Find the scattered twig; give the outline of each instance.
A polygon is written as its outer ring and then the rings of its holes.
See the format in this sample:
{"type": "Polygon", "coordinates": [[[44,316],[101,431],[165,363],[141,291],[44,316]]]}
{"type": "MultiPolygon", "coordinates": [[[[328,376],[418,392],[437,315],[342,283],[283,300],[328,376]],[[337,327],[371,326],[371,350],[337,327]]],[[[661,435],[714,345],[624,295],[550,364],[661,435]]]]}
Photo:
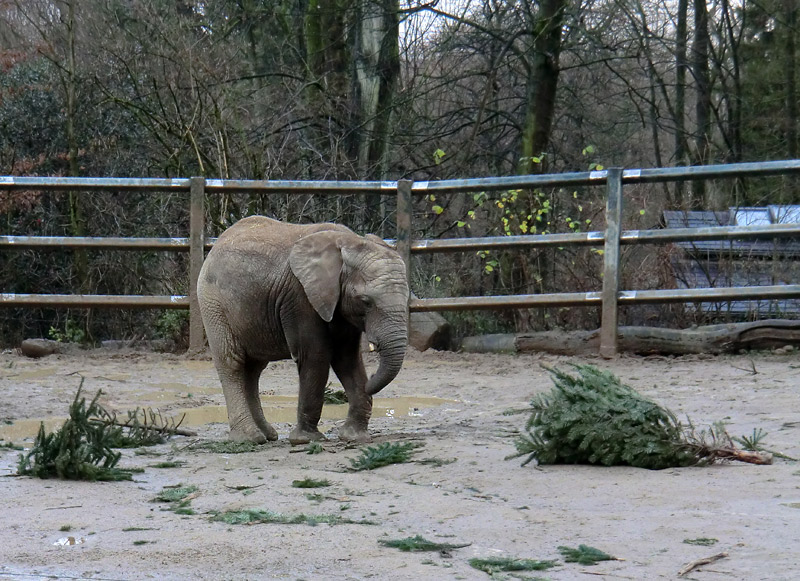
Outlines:
{"type": "Polygon", "coordinates": [[[678,576],[682,577],[695,569],[715,562],[729,556],[728,552],[722,552],[711,556],[699,559],[698,559],[687,564],[678,572],[678,576]]]}
{"type": "Polygon", "coordinates": [[[756,375],[759,373],[756,368],[754,361],[752,359],[749,361],[751,367],[752,368],[748,369],[732,365],[732,367],[738,370],[746,372],[752,375],[756,375]]]}
{"type": "Polygon", "coordinates": [[[257,485],[243,485],[231,486],[225,485],[225,488],[236,491],[249,490],[257,488],[264,486],[266,486],[266,484],[259,484],[257,485]]]}

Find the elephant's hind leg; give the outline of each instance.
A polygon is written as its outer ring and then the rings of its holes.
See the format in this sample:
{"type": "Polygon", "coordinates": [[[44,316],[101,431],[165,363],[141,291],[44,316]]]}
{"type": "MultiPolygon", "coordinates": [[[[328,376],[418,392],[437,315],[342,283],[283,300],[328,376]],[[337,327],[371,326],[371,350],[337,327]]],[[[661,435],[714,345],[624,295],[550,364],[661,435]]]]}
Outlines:
{"type": "Polygon", "coordinates": [[[230,439],[234,441],[242,441],[260,443],[277,439],[277,433],[265,420],[258,401],[258,376],[255,380],[255,390],[252,389],[252,376],[248,382],[248,375],[252,375],[243,364],[235,363],[231,365],[217,365],[218,374],[221,382],[226,403],[230,428],[230,439]],[[253,399],[260,415],[260,420],[254,413],[253,399]]]}
{"type": "Polygon", "coordinates": [[[251,415],[258,429],[263,433],[267,440],[274,441],[278,439],[278,434],[274,427],[267,421],[264,415],[259,393],[259,379],[261,374],[266,367],[268,362],[254,361],[249,361],[245,367],[245,375],[244,392],[247,405],[251,415]]]}

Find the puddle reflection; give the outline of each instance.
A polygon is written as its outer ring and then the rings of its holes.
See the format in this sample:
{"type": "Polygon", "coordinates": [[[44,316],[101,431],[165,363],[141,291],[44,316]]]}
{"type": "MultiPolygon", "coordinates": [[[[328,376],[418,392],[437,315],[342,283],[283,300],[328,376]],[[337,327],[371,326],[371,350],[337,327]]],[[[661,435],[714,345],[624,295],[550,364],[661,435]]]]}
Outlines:
{"type": "MultiPolygon", "coordinates": [[[[452,404],[457,401],[433,397],[402,397],[398,398],[374,398],[372,418],[385,417],[395,418],[421,416],[424,409],[437,407],[447,403],[452,404]]],[[[18,420],[9,425],[0,425],[0,440],[18,443],[35,437],[39,429],[40,423],[44,421],[46,431],[50,432],[62,427],[65,417],[50,417],[18,420]]],[[[212,423],[227,423],[227,412],[224,404],[168,410],[162,414],[166,417],[173,417],[177,420],[185,414],[181,427],[194,427],[212,423]]],[[[262,396],[262,405],[267,420],[274,423],[294,423],[296,419],[297,398],[293,396],[262,396]]],[[[346,419],[348,404],[326,404],[323,408],[322,419],[333,420],[346,419]]]]}

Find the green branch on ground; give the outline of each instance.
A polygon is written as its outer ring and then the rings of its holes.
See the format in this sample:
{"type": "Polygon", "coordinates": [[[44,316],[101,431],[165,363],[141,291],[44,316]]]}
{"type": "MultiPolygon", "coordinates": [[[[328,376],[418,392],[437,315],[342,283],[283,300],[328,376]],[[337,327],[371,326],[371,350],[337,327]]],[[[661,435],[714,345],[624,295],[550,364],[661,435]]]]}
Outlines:
{"type": "Polygon", "coordinates": [[[132,480],[131,471],[116,468],[122,455],[113,448],[151,445],[162,442],[177,429],[176,423],[165,420],[157,412],[140,410],[128,413],[128,420],[124,422],[117,421],[116,414],[107,411],[98,401],[103,392],[99,390],[87,407],[86,400],[82,395],[83,378],[69,410],[69,417],[60,429],[48,434],[42,422],[30,453],[19,455],[18,474],[45,478],[55,477],[76,480],[132,480]]]}
{"type": "Polygon", "coordinates": [[[161,492],[151,501],[156,502],[169,503],[169,509],[177,514],[186,515],[190,515],[194,514],[194,510],[190,507],[191,501],[199,495],[198,487],[193,485],[185,486],[180,484],[176,486],[168,486],[163,488],[161,492]]]}
{"type": "Polygon", "coordinates": [[[87,407],[85,398],[81,397],[82,380],[81,385],[69,409],[69,417],[60,429],[52,433],[47,434],[42,423],[31,450],[26,454],[19,454],[18,473],[42,478],[55,477],[74,480],[132,480],[131,472],[116,468],[121,456],[120,452],[116,452],[111,448],[118,441],[120,428],[91,421],[100,414],[101,407],[98,400],[102,392],[98,392],[87,407]]]}
{"type": "Polygon", "coordinates": [[[198,440],[186,447],[193,450],[222,454],[231,454],[250,453],[255,452],[264,448],[264,444],[259,444],[245,441],[241,442],[237,442],[228,440],[220,441],[200,441],[198,440]]]}
{"type": "Polygon", "coordinates": [[[439,543],[430,541],[419,535],[414,536],[401,539],[379,539],[378,543],[386,547],[396,548],[404,552],[408,552],[449,551],[455,549],[463,548],[471,545],[471,543],[459,544],[439,543]]]}
{"type": "Polygon", "coordinates": [[[410,461],[412,454],[416,452],[421,444],[410,442],[404,443],[386,442],[375,446],[370,446],[363,448],[359,457],[350,460],[351,464],[350,471],[356,471],[369,470],[397,463],[404,463],[410,461]]]}
{"type": "Polygon", "coordinates": [[[738,450],[722,424],[697,432],[691,422],[684,426],[673,413],[641,395],[610,373],[589,365],[573,365],[579,375],[574,376],[557,369],[548,368],[555,386],[550,392],[535,396],[530,403],[531,410],[525,433],[516,440],[517,453],[509,457],[529,456],[523,465],[535,459],[541,464],[576,464],[627,465],[651,469],[709,464],[721,459],[731,459],[762,464],[771,462],[771,455],[738,450]]]}
{"type": "Polygon", "coordinates": [[[293,480],[291,486],[297,488],[314,488],[327,487],[331,485],[330,481],[326,479],[318,480],[311,478],[306,478],[302,480],[293,480]]]}
{"type": "Polygon", "coordinates": [[[469,564],[474,568],[492,575],[501,572],[532,571],[540,571],[550,569],[557,565],[557,561],[546,560],[523,559],[504,557],[492,557],[490,558],[474,558],[469,560],[469,564]]]}
{"type": "Polygon", "coordinates": [[[342,389],[335,390],[327,386],[324,391],[324,404],[330,404],[339,405],[348,403],[347,393],[342,389]]]}
{"type": "Polygon", "coordinates": [[[325,514],[321,515],[308,515],[303,513],[294,515],[288,515],[260,509],[244,509],[221,512],[213,512],[211,518],[211,522],[222,522],[233,525],[238,524],[303,524],[314,526],[321,524],[337,525],[342,524],[356,524],[373,525],[378,523],[368,520],[357,520],[349,519],[336,515],[325,514]]]}
{"type": "Polygon", "coordinates": [[[559,546],[558,549],[567,563],[577,563],[583,565],[595,565],[601,561],[618,560],[618,559],[596,548],[581,544],[577,549],[565,546],[559,546]]]}

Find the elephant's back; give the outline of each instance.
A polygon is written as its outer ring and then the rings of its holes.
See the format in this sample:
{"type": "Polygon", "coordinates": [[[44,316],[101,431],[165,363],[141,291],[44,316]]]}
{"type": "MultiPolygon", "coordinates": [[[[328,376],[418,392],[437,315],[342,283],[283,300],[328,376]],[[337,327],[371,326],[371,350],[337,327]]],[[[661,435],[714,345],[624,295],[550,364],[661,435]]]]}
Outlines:
{"type": "Polygon", "coordinates": [[[281,252],[287,252],[296,241],[305,236],[319,231],[334,230],[350,232],[345,226],[331,223],[305,224],[296,224],[280,221],[263,216],[256,215],[245,218],[239,221],[222,233],[213,247],[224,248],[235,251],[255,251],[260,253],[276,251],[281,252]]]}

